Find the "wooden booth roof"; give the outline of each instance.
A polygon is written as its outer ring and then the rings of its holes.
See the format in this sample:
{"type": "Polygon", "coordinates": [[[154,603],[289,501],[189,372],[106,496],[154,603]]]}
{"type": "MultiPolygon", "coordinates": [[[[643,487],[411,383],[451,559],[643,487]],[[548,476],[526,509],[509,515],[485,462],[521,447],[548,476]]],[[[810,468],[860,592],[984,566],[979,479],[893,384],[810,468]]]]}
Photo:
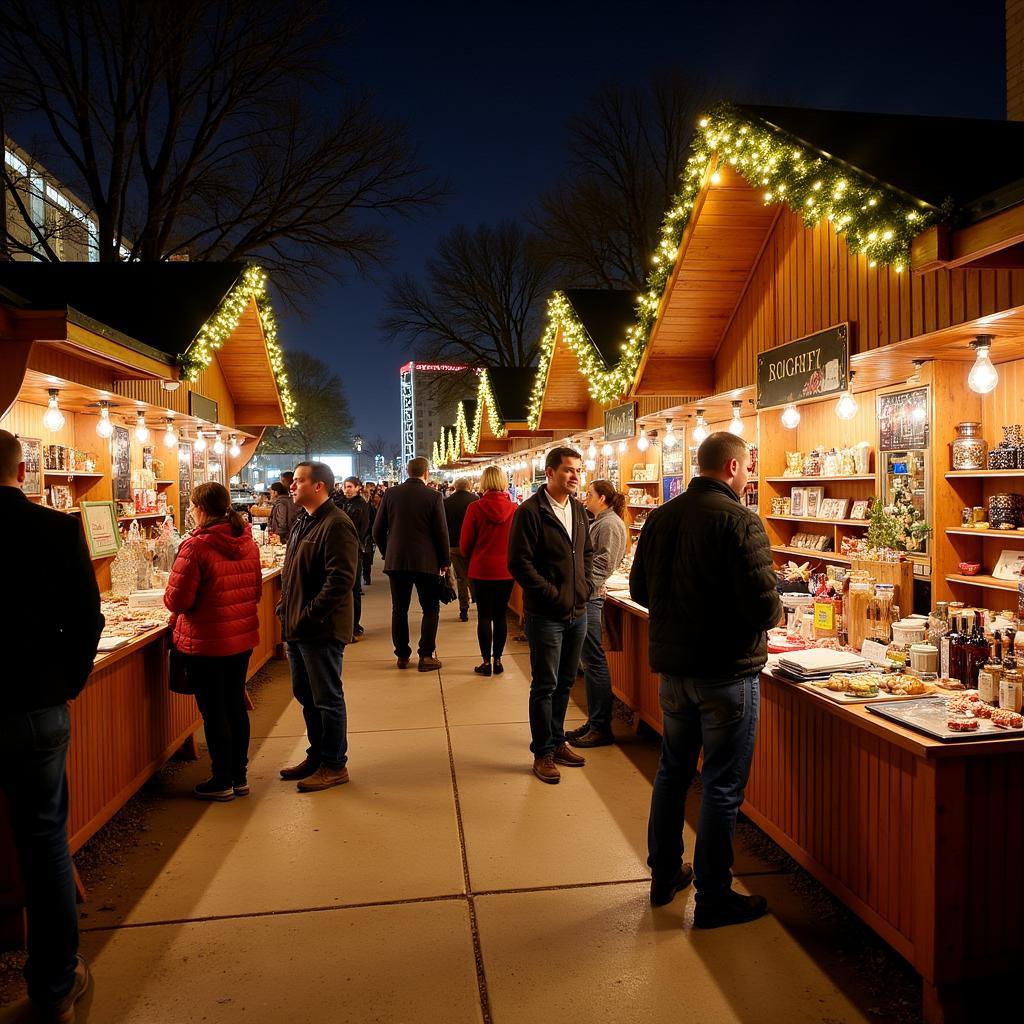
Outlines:
{"type": "MultiPolygon", "coordinates": [[[[246,264],[186,263],[138,264],[62,263],[52,264],[13,262],[0,264],[0,300],[23,316],[37,316],[41,330],[36,339],[80,356],[89,349],[88,359],[104,358],[118,362],[115,378],[124,381],[133,398],[152,401],[146,388],[158,388],[160,379],[178,379],[181,367],[233,295],[238,298],[237,321],[215,350],[216,376],[230,392],[236,425],[283,425],[287,418],[274,360],[281,355],[266,334],[249,275],[262,273],[246,264]],[[94,342],[114,343],[106,349],[94,342]]],[[[201,394],[209,371],[202,367],[196,372],[194,390],[201,394]]],[[[169,400],[155,393],[155,405],[169,400]]],[[[185,388],[178,400],[185,400],[185,388]]]]}

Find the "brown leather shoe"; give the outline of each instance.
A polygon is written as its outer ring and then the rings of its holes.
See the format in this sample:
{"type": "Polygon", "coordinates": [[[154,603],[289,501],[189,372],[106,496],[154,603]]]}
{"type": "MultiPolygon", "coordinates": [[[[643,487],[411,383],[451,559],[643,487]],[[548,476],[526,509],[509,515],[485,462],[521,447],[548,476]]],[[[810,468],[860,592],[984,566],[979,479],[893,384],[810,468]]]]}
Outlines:
{"type": "Polygon", "coordinates": [[[349,779],[347,768],[333,769],[321,766],[310,776],[297,783],[297,789],[301,792],[308,792],[324,790],[339,785],[347,783],[349,779]]]}
{"type": "Polygon", "coordinates": [[[407,657],[405,658],[398,658],[396,664],[398,669],[408,669],[411,660],[407,657]]]}
{"type": "Polygon", "coordinates": [[[533,773],[542,781],[549,784],[557,784],[560,780],[560,773],[554,762],[553,755],[549,754],[541,758],[535,758],[533,765],[533,773]]]}
{"type": "Polygon", "coordinates": [[[280,774],[281,778],[287,780],[295,780],[304,779],[314,774],[318,770],[318,765],[307,757],[299,764],[281,769],[280,774]]]}
{"type": "Polygon", "coordinates": [[[418,671],[425,672],[437,670],[442,667],[442,663],[435,657],[419,657],[418,671]]]}
{"type": "Polygon", "coordinates": [[[571,749],[568,744],[563,742],[554,752],[552,756],[555,763],[565,766],[576,767],[583,767],[586,763],[586,759],[571,749]]]}

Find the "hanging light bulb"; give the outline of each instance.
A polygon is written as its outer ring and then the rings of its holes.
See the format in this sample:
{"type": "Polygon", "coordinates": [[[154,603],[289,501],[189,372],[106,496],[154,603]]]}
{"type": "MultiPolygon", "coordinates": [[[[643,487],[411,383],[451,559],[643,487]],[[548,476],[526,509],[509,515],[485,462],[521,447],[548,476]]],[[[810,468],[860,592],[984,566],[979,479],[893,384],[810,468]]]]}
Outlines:
{"type": "Polygon", "coordinates": [[[100,417],[97,423],[96,430],[97,434],[102,438],[109,438],[113,432],[113,425],[109,418],[109,403],[106,401],[100,401],[100,417]]]}
{"type": "Polygon", "coordinates": [[[200,429],[197,433],[196,439],[194,443],[194,450],[198,452],[202,452],[206,450],[207,446],[206,440],[201,430],[200,429]]]}
{"type": "Polygon", "coordinates": [[[218,431],[216,435],[216,439],[213,446],[213,451],[218,455],[222,455],[226,449],[222,437],[221,432],[218,431]]]}
{"type": "Polygon", "coordinates": [[[149,439],[150,433],[146,425],[143,411],[139,410],[137,413],[137,422],[134,434],[137,442],[144,445],[149,439]]]}
{"type": "Polygon", "coordinates": [[[672,419],[668,418],[666,421],[666,432],[662,442],[665,449],[670,449],[676,446],[678,442],[678,439],[673,431],[672,419]]]}
{"type": "Polygon", "coordinates": [[[855,399],[851,390],[854,377],[854,373],[850,371],[849,378],[849,385],[847,389],[840,398],[836,407],[836,415],[843,420],[850,420],[855,416],[858,410],[858,404],[855,399]]]}
{"type": "Polygon", "coordinates": [[[65,422],[65,418],[58,408],[57,399],[59,393],[57,389],[48,389],[48,407],[46,411],[43,415],[43,424],[50,431],[55,432],[61,429],[65,422]]]}
{"type": "Polygon", "coordinates": [[[596,467],[596,460],[592,458],[585,459],[585,467],[588,472],[593,472],[596,467]]]}
{"type": "Polygon", "coordinates": [[[241,454],[241,449],[235,435],[231,434],[229,439],[230,441],[229,454],[233,457],[237,457],[241,454]]]}
{"type": "Polygon", "coordinates": [[[781,421],[784,427],[788,429],[795,429],[801,421],[801,415],[794,403],[786,406],[781,416],[781,421]]]}
{"type": "Polygon", "coordinates": [[[587,455],[589,460],[593,460],[596,459],[597,449],[594,443],[593,438],[589,438],[589,446],[587,450],[587,455]]]}
{"type": "Polygon", "coordinates": [[[744,426],[741,416],[742,401],[737,400],[732,401],[732,416],[727,429],[736,436],[743,436],[744,426]]]}
{"type": "Polygon", "coordinates": [[[637,447],[639,451],[645,451],[649,448],[650,443],[642,423],[639,424],[640,432],[637,442],[637,447]]]}
{"type": "Polygon", "coordinates": [[[999,377],[997,369],[991,361],[989,354],[993,338],[989,335],[978,335],[971,344],[976,353],[976,359],[968,377],[968,385],[973,392],[980,394],[989,394],[998,384],[999,377]]]}
{"type": "Polygon", "coordinates": [[[692,436],[695,443],[699,445],[706,439],[709,433],[705,422],[703,409],[697,409],[697,418],[695,426],[692,432],[692,436]]]}
{"type": "Polygon", "coordinates": [[[621,454],[625,454],[627,450],[627,443],[625,439],[624,439],[619,442],[618,447],[618,452],[621,454]]]}
{"type": "Polygon", "coordinates": [[[602,447],[601,452],[604,457],[611,457],[613,454],[613,448],[611,443],[606,442],[602,447]]]}
{"type": "Polygon", "coordinates": [[[174,428],[173,421],[170,417],[167,417],[167,424],[163,440],[164,445],[169,448],[174,447],[178,442],[177,434],[174,428]]]}

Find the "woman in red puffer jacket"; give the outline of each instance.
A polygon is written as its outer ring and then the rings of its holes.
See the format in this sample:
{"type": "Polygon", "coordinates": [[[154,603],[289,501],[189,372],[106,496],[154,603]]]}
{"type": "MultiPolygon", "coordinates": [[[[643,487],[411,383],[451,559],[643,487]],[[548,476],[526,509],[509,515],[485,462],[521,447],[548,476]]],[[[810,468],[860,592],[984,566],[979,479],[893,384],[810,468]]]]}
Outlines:
{"type": "Polygon", "coordinates": [[[499,467],[491,465],[484,469],[478,485],[483,497],[467,507],[459,541],[459,548],[468,564],[468,576],[472,586],[478,614],[478,640],[483,660],[473,671],[488,677],[493,673],[503,673],[501,658],[507,637],[507,609],[514,583],[508,568],[508,540],[515,508],[508,493],[506,475],[499,467]]]}
{"type": "Polygon", "coordinates": [[[174,646],[184,658],[186,677],[192,685],[202,717],[212,764],[212,778],[194,787],[194,795],[201,799],[224,801],[248,794],[247,771],[250,730],[245,698],[245,685],[250,654],[259,641],[258,603],[263,592],[260,557],[249,526],[232,507],[229,491],[221,484],[212,482],[196,486],[190,494],[191,512],[198,526],[181,544],[170,575],[163,602],[170,611],[174,646]]]}

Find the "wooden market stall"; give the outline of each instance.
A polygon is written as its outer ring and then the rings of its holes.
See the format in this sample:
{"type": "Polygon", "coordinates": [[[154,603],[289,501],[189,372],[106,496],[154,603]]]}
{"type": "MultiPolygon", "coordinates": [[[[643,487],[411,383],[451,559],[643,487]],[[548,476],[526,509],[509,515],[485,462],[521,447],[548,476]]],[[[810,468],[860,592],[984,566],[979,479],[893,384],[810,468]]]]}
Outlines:
{"type": "MultiPolygon", "coordinates": [[[[725,106],[704,117],[654,259],[654,268],[617,366],[580,368],[588,388],[607,404],[632,400],[649,440],[652,426],[663,432],[669,420],[692,452],[696,426],[741,431],[757,459],[753,495],[778,560],[850,566],[868,527],[862,509],[905,483],[933,532],[910,558],[911,583],[899,600],[905,613],[949,599],[1017,611],[1017,582],[993,574],[1002,552],[1024,552],[1024,529],[980,529],[963,522],[965,507],[995,516],[992,495],[1024,493],[1024,467],[955,469],[950,451],[960,423],[977,422],[988,448],[1012,448],[1024,408],[1024,190],[1005,163],[982,155],[1016,151],[1024,140],[1024,124],[725,106]],[[979,336],[988,347],[1000,379],[993,391],[977,395],[967,384],[979,336]],[[799,354],[839,346],[835,366],[798,376],[799,354]],[[784,377],[799,376],[795,391],[784,395],[784,377]],[[981,564],[976,576],[960,570],[961,562],[981,564]],[[859,465],[845,464],[863,441],[859,465]]],[[[1015,810],[1024,795],[1024,737],[945,745],[878,717],[859,705],[836,705],[811,689],[764,675],[758,744],[744,811],[914,965],[922,975],[926,1021],[967,1020],[968,992],[1009,973],[1024,952],[1024,892],[1006,881],[1024,857],[1024,835],[1015,810]]],[[[647,613],[620,591],[606,603],[615,693],[654,728],[661,727],[656,676],[647,669],[647,613]]]]}
{"type": "MultiPolygon", "coordinates": [[[[209,479],[228,484],[253,453],[265,427],[287,423],[291,410],[264,273],[256,266],[199,264],[120,265],[0,263],[0,427],[18,434],[27,457],[26,495],[81,518],[89,502],[108,503],[122,530],[136,523],[144,532],[170,516],[181,529],[192,485],[209,479]]],[[[70,789],[69,840],[73,852],[80,848],[176,750],[189,742],[202,721],[193,698],[169,693],[166,683],[166,627],[149,629],[113,651],[99,654],[87,686],[71,706],[73,735],[68,762],[70,789]]],[[[280,649],[276,611],[280,570],[267,568],[260,610],[261,641],[248,666],[252,674],[280,649]]],[[[0,845],[0,927],[6,940],[18,939],[21,927],[16,870],[8,835],[0,845]]],[[[93,558],[101,592],[110,589],[112,556],[93,558]]]]}

